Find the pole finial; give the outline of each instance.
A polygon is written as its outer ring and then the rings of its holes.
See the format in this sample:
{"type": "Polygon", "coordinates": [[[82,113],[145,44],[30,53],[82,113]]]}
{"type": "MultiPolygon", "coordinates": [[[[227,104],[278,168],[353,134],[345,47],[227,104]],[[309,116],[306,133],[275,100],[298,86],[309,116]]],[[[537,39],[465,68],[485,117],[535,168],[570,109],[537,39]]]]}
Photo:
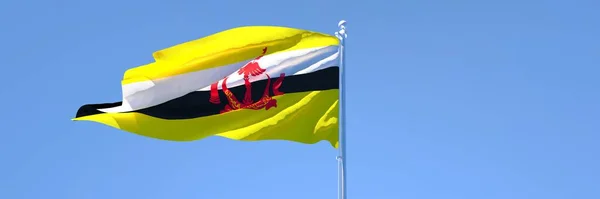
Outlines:
{"type": "Polygon", "coordinates": [[[341,40],[345,39],[346,38],[347,38],[346,28],[345,26],[347,22],[345,20],[341,20],[340,22],[339,20],[338,26],[340,30],[336,32],[335,33],[336,37],[337,37],[341,40]]]}
{"type": "Polygon", "coordinates": [[[341,20],[338,24],[338,27],[342,28],[342,26],[343,28],[346,23],[346,21],[345,20],[341,20]]]}

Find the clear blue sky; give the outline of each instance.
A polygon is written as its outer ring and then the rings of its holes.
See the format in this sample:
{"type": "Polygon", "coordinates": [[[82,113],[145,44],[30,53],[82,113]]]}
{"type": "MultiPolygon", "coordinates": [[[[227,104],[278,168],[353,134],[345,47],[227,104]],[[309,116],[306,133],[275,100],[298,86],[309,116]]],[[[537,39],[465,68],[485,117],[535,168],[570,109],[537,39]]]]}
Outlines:
{"type": "Polygon", "coordinates": [[[0,53],[2,72],[1,84],[0,199],[197,199],[243,198],[260,199],[332,199],[337,197],[336,151],[324,142],[312,146],[281,141],[259,142],[239,142],[216,137],[188,143],[167,142],[138,136],[95,123],[70,121],[81,104],[120,101],[120,80],[125,70],[151,61],[153,51],[240,25],[282,25],[333,33],[340,19],[348,20],[348,193],[350,199],[595,199],[600,198],[600,77],[600,1],[542,1],[443,1],[325,1],[197,1],[187,0],[155,1],[4,0],[0,2],[0,53]],[[385,103],[370,100],[385,96],[385,103]]]}

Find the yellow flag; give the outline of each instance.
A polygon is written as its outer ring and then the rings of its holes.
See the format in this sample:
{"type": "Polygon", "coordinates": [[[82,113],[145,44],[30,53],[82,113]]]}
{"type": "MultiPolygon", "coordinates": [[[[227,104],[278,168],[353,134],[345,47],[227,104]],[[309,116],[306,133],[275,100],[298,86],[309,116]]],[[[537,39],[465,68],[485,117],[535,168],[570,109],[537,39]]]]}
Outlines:
{"type": "Polygon", "coordinates": [[[122,102],[83,105],[78,111],[75,120],[94,121],[126,131],[153,138],[176,141],[192,141],[215,135],[237,140],[251,141],[270,140],[286,140],[310,144],[324,140],[330,142],[332,146],[337,148],[338,140],[339,40],[334,36],[311,31],[286,27],[266,26],[248,26],[231,29],[154,52],[155,62],[130,69],[125,72],[122,82],[122,102]]]}

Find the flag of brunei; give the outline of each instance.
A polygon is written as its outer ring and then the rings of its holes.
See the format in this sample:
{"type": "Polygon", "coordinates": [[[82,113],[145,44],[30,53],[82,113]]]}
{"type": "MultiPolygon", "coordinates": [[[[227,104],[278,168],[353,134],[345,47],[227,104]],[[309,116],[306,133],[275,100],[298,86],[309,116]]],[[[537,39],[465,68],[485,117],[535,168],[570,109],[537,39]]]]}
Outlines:
{"type": "Polygon", "coordinates": [[[211,136],[220,136],[235,140],[251,141],[270,140],[285,140],[309,144],[327,140],[334,147],[338,147],[338,138],[339,40],[334,36],[311,31],[286,27],[268,26],[247,26],[227,30],[202,38],[167,48],[153,53],[155,62],[130,69],[125,72],[122,82],[122,101],[112,103],[88,104],[81,106],[73,120],[98,122],[115,128],[140,135],[159,139],[177,141],[192,141],[211,136]]]}

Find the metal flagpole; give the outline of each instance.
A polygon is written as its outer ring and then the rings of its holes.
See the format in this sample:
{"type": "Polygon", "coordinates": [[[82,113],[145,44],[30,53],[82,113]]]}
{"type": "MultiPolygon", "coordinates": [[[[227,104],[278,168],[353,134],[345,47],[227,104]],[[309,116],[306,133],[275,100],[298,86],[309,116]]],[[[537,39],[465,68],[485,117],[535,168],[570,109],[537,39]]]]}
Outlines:
{"type": "Polygon", "coordinates": [[[339,101],[340,109],[339,116],[340,120],[339,127],[339,154],[337,158],[338,162],[338,185],[339,191],[338,195],[339,199],[347,199],[346,182],[346,159],[346,121],[345,92],[346,88],[345,79],[345,75],[346,71],[345,66],[345,41],[347,37],[345,26],[346,22],[345,20],[341,20],[338,24],[339,30],[335,33],[336,37],[340,40],[341,45],[339,50],[340,60],[340,67],[339,82],[340,86],[339,90],[340,92],[339,101]]]}

